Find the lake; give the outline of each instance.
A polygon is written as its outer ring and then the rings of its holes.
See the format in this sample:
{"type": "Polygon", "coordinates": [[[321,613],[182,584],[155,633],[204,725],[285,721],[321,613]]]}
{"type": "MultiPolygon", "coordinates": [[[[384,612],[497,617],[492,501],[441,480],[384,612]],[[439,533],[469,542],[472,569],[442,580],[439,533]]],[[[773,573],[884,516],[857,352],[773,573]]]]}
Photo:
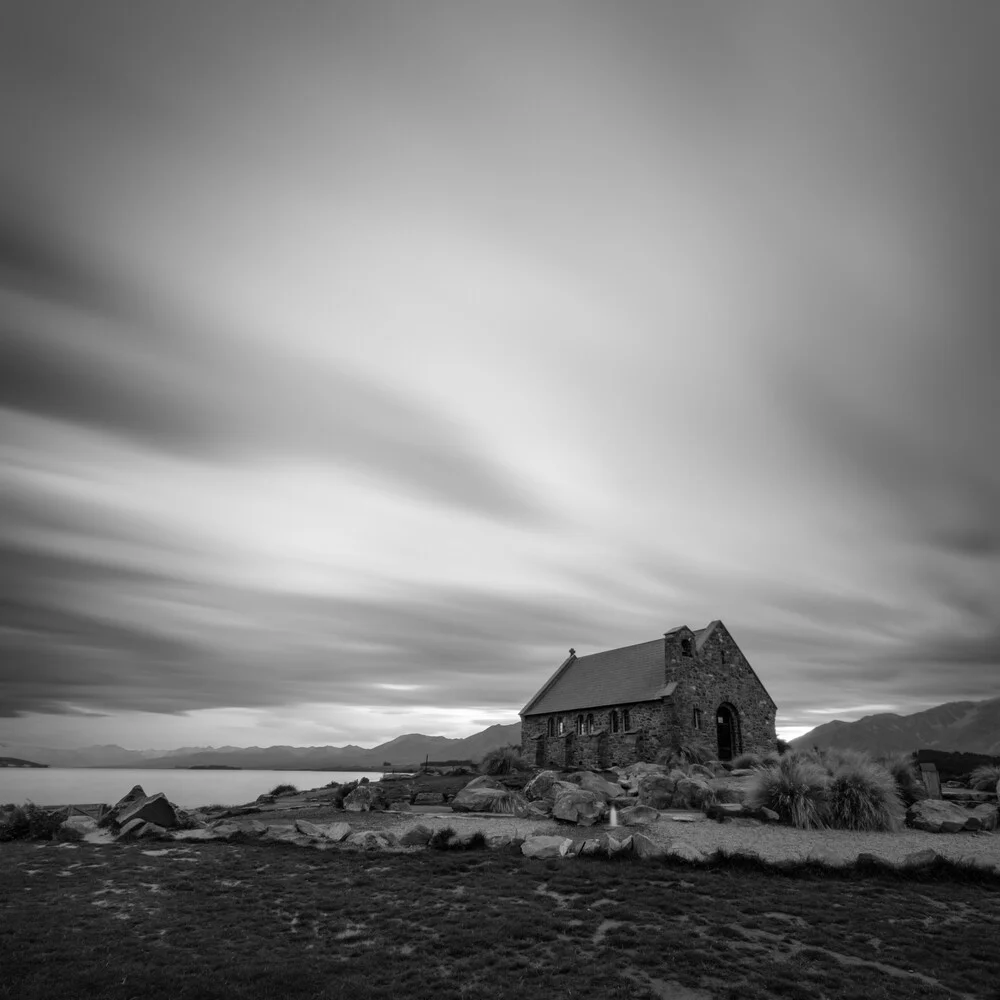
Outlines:
{"type": "Polygon", "coordinates": [[[317,788],[335,781],[342,783],[364,777],[373,781],[381,779],[381,772],[350,771],[220,770],[98,768],[24,768],[2,767],[0,771],[0,804],[30,801],[40,805],[108,803],[112,805],[138,784],[149,794],[161,792],[177,806],[188,809],[213,804],[236,805],[250,802],[279,784],[291,784],[302,790],[317,788]]]}

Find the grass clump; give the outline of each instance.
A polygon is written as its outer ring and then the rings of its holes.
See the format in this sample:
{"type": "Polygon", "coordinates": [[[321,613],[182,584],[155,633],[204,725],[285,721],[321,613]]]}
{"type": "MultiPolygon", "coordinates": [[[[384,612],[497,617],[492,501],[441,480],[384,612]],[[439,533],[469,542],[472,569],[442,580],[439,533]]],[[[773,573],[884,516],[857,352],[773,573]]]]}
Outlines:
{"type": "Polygon", "coordinates": [[[297,794],[298,790],[296,786],[292,784],[285,783],[276,785],[268,794],[274,796],[279,796],[291,794],[297,794]]]}
{"type": "Polygon", "coordinates": [[[927,798],[928,794],[912,754],[898,752],[877,758],[877,762],[883,766],[892,776],[896,784],[897,789],[904,805],[908,807],[916,802],[927,798]]]}
{"type": "Polygon", "coordinates": [[[512,744],[507,746],[495,748],[485,755],[480,763],[480,772],[489,775],[504,775],[524,771],[528,769],[521,755],[519,746],[512,744]]]}
{"type": "Polygon", "coordinates": [[[969,784],[970,789],[982,791],[992,791],[1000,782],[1000,765],[990,764],[985,764],[977,767],[970,773],[969,784]]]}
{"type": "Polygon", "coordinates": [[[530,815],[530,807],[528,801],[523,794],[512,790],[498,790],[497,794],[491,796],[482,803],[480,810],[487,813],[523,817],[530,815]]]}
{"type": "Polygon", "coordinates": [[[824,767],[810,760],[786,755],[776,764],[758,769],[751,781],[747,796],[747,804],[754,809],[766,807],[779,814],[782,820],[802,829],[824,829],[827,825],[827,802],[830,777],[824,767]]]}
{"type": "Polygon", "coordinates": [[[762,763],[762,756],[757,753],[750,752],[741,754],[734,758],[731,762],[734,769],[746,769],[755,767],[759,767],[762,763]]]}
{"type": "Polygon", "coordinates": [[[888,769],[862,753],[843,760],[832,773],[828,792],[829,824],[836,828],[860,831],[897,831],[902,825],[905,807],[895,779],[888,769]]]}

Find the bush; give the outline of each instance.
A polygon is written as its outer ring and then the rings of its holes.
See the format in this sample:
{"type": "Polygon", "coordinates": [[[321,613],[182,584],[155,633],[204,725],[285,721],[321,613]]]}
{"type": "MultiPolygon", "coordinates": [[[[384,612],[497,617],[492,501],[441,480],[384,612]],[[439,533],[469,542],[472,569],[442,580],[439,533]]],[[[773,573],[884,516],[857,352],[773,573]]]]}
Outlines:
{"type": "Polygon", "coordinates": [[[439,850],[446,850],[450,849],[450,840],[457,835],[455,830],[451,827],[447,826],[434,831],[428,842],[428,847],[439,850]]]}
{"type": "Polygon", "coordinates": [[[756,753],[743,753],[736,757],[731,762],[734,769],[744,769],[761,766],[762,762],[761,755],[756,753]]]}
{"type": "Polygon", "coordinates": [[[836,828],[867,832],[874,831],[895,831],[901,828],[905,809],[895,779],[888,769],[863,754],[854,754],[842,761],[833,773],[829,786],[829,824],[836,828]]]}
{"type": "Polygon", "coordinates": [[[783,756],[792,751],[792,747],[790,743],[780,738],[777,738],[776,743],[776,751],[779,756],[783,756]]]}
{"type": "Polygon", "coordinates": [[[521,756],[519,746],[512,744],[507,746],[493,749],[484,756],[479,766],[482,773],[489,775],[502,775],[528,770],[521,756]]]}
{"type": "Polygon", "coordinates": [[[341,784],[333,783],[332,787],[335,787],[335,793],[331,801],[335,808],[342,809],[344,798],[359,785],[359,781],[355,780],[341,784]]]}
{"type": "Polygon", "coordinates": [[[288,794],[297,794],[298,791],[297,787],[291,784],[279,784],[272,789],[268,794],[274,796],[280,796],[288,794]]]}
{"type": "Polygon", "coordinates": [[[21,807],[11,804],[0,807],[0,842],[20,839],[41,840],[51,840],[55,838],[67,816],[67,812],[62,810],[46,810],[30,802],[21,807]]]}
{"type": "Polygon", "coordinates": [[[896,787],[904,805],[908,807],[916,802],[929,797],[912,755],[900,752],[879,757],[878,762],[889,771],[895,781],[896,787]]]}
{"type": "Polygon", "coordinates": [[[969,787],[975,790],[986,791],[991,791],[995,789],[1000,781],[1000,765],[980,765],[971,772],[969,780],[969,787]]]}
{"type": "Polygon", "coordinates": [[[828,786],[830,777],[824,768],[813,761],[784,755],[777,764],[759,768],[750,782],[746,800],[751,809],[766,807],[774,811],[784,820],[802,829],[823,829],[826,825],[828,786]]]}
{"type": "Polygon", "coordinates": [[[707,741],[698,740],[683,744],[679,749],[678,755],[684,762],[691,763],[705,764],[717,758],[717,748],[707,741]]]}

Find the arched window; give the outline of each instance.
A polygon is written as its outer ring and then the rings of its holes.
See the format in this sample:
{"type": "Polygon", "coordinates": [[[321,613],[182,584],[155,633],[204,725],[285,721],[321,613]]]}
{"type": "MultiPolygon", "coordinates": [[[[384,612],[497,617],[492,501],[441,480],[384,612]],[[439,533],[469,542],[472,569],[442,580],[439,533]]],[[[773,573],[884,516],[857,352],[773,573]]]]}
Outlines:
{"type": "Polygon", "coordinates": [[[565,720],[562,716],[558,720],[558,735],[565,735],[565,720]]]}
{"type": "Polygon", "coordinates": [[[547,735],[551,737],[556,734],[556,721],[554,717],[549,717],[547,725],[547,735]]]}
{"type": "Polygon", "coordinates": [[[588,714],[586,721],[586,733],[589,735],[593,734],[595,726],[594,723],[594,717],[592,714],[588,714]]]}
{"type": "Polygon", "coordinates": [[[696,730],[702,730],[702,711],[698,708],[693,708],[693,728],[696,730]]]}
{"type": "Polygon", "coordinates": [[[577,715],[575,722],[575,731],[577,735],[582,735],[584,730],[584,720],[582,715],[577,715]]]}
{"type": "Polygon", "coordinates": [[[619,733],[619,717],[617,711],[612,710],[609,717],[611,733],[619,733]]]}
{"type": "Polygon", "coordinates": [[[627,732],[631,729],[630,718],[630,714],[628,709],[624,709],[622,713],[622,726],[623,730],[627,732]]]}
{"type": "Polygon", "coordinates": [[[682,655],[687,656],[692,656],[692,646],[690,638],[684,638],[681,642],[682,655]]]}

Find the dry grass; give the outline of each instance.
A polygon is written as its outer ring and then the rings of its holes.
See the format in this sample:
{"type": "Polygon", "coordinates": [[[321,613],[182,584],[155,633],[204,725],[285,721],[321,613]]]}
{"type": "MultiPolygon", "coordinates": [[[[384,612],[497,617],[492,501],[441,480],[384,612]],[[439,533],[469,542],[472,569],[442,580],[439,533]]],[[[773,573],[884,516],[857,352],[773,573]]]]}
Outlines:
{"type": "Polygon", "coordinates": [[[996,996],[994,937],[1000,927],[1000,899],[991,887],[933,872],[914,881],[868,873],[835,875],[807,868],[784,874],[737,862],[711,869],[629,863],[537,862],[493,852],[439,852],[399,855],[345,851],[307,852],[283,845],[206,845],[164,848],[16,844],[0,847],[0,997],[11,1000],[87,997],[96,1000],[262,1000],[266,997],[449,1000],[472,997],[521,999],[525,996],[627,998],[682,997],[699,988],[715,1000],[947,1000],[996,996]]]}

